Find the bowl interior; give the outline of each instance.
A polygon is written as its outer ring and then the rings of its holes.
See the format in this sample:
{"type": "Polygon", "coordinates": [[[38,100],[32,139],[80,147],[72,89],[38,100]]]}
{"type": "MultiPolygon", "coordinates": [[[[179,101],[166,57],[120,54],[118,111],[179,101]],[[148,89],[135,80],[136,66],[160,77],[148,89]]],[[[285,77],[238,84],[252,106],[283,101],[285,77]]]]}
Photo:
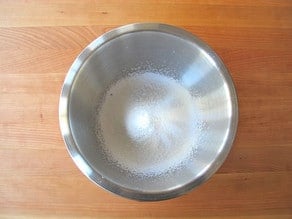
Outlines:
{"type": "MultiPolygon", "coordinates": [[[[68,109],[71,133],[82,158],[89,165],[91,173],[103,177],[95,180],[104,180],[126,190],[136,191],[146,193],[159,193],[173,190],[194,183],[199,184],[211,175],[225,159],[230,147],[226,142],[231,140],[229,135],[234,117],[234,96],[233,89],[230,85],[231,81],[225,68],[213,53],[199,41],[189,37],[184,38],[176,34],[167,33],[162,31],[147,30],[127,33],[119,35],[106,42],[91,52],[89,56],[84,62],[75,77],[70,92],[68,109]],[[141,74],[146,72],[153,72],[173,79],[189,92],[192,98],[194,107],[194,117],[200,125],[198,134],[195,138],[196,149],[190,158],[179,167],[162,173],[145,175],[126,170],[108,159],[103,149],[101,140],[97,135],[97,126],[100,107],[108,89],[117,81],[134,73],[141,74]]],[[[116,104],[116,108],[111,108],[111,114],[120,113],[124,106],[116,104]]],[[[111,136],[115,139],[119,134],[111,136]]]]}

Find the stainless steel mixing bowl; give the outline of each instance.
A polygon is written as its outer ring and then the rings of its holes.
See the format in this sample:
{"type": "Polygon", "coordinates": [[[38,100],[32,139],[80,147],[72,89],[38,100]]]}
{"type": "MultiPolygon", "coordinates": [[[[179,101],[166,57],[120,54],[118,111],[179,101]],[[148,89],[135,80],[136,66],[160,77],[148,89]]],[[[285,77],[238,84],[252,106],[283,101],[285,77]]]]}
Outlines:
{"type": "MultiPolygon", "coordinates": [[[[122,26],[104,34],[88,45],[76,59],[72,65],[66,77],[61,94],[59,106],[59,117],[61,131],[71,157],[79,168],[89,179],[107,190],[119,195],[132,199],[149,201],[169,199],[183,194],[204,182],[221,166],[230,150],[236,133],[238,118],[238,107],[235,89],[228,71],[218,56],[203,42],[192,34],[176,27],[163,24],[149,23],[140,23],[122,26]],[[155,72],[174,80],[190,94],[194,108],[193,116],[199,123],[198,133],[194,133],[195,137],[196,148],[188,159],[177,168],[156,174],[141,175],[123,167],[112,161],[106,155],[102,141],[97,135],[97,126],[100,107],[108,89],[119,80],[134,73],[139,74],[139,72],[155,72]]],[[[115,118],[116,114],[124,115],[121,111],[126,111],[126,103],[118,103],[110,107],[107,113],[115,118]]],[[[123,145],[122,140],[119,147],[125,147],[123,154],[131,154],[129,145],[123,145]]],[[[119,138],[120,134],[113,131],[112,139],[119,138]]],[[[173,132],[172,135],[182,135],[185,133],[173,132]]],[[[155,135],[163,135],[157,128],[155,135]]],[[[122,118],[118,125],[124,126],[122,118]]],[[[168,140],[174,138],[177,136],[170,136],[168,140]]],[[[108,120],[109,124],[113,120],[108,120]]],[[[150,155],[145,153],[145,157],[150,155]]]]}

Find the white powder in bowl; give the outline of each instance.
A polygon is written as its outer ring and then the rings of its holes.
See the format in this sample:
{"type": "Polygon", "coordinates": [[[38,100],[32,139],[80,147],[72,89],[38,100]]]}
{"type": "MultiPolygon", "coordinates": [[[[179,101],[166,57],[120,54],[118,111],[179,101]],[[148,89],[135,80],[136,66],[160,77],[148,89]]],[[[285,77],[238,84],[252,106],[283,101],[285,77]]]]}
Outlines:
{"type": "Polygon", "coordinates": [[[124,78],[113,84],[107,92],[98,114],[98,124],[97,135],[102,140],[104,152],[110,160],[124,169],[131,172],[146,175],[157,175],[178,168],[192,156],[193,152],[196,148],[196,139],[198,135],[198,127],[196,119],[196,112],[193,99],[189,92],[181,85],[173,79],[162,75],[148,72],[146,73],[138,74],[124,78]]]}

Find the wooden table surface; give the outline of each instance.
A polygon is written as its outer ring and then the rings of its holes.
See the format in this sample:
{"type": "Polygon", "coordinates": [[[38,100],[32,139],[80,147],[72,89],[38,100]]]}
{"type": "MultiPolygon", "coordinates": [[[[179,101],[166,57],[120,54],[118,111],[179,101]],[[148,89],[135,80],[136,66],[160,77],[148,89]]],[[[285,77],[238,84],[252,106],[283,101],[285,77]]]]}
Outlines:
{"type": "Polygon", "coordinates": [[[150,0],[115,1],[111,0],[97,1],[75,1],[71,0],[55,1],[4,1],[0,0],[0,181],[0,218],[54,217],[58,218],[115,217],[209,217],[292,218],[292,0],[248,0],[242,1],[224,0],[186,0],[180,1],[168,0],[164,1],[150,0]],[[231,152],[223,166],[208,182],[184,196],[171,200],[153,203],[136,202],[115,196],[94,185],[78,170],[67,152],[59,131],[58,118],[58,104],[61,87],[65,76],[74,59],[87,44],[103,33],[115,27],[134,22],[161,22],[179,26],[197,35],[209,44],[224,61],[231,73],[238,93],[240,113],[237,137],[231,152]]]}

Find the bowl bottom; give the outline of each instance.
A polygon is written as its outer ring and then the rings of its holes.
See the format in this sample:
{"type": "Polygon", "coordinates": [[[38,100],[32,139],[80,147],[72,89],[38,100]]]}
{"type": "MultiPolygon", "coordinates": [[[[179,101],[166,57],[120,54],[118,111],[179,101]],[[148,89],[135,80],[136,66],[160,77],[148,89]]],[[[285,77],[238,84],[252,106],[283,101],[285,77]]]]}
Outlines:
{"type": "Polygon", "coordinates": [[[123,169],[131,172],[146,175],[158,175],[177,168],[185,163],[194,156],[197,146],[197,139],[201,131],[200,113],[195,105],[194,97],[177,81],[170,77],[156,73],[150,72],[145,72],[138,74],[133,74],[122,79],[113,84],[107,91],[105,95],[98,111],[96,133],[102,144],[103,149],[108,159],[118,165],[123,169]]]}

